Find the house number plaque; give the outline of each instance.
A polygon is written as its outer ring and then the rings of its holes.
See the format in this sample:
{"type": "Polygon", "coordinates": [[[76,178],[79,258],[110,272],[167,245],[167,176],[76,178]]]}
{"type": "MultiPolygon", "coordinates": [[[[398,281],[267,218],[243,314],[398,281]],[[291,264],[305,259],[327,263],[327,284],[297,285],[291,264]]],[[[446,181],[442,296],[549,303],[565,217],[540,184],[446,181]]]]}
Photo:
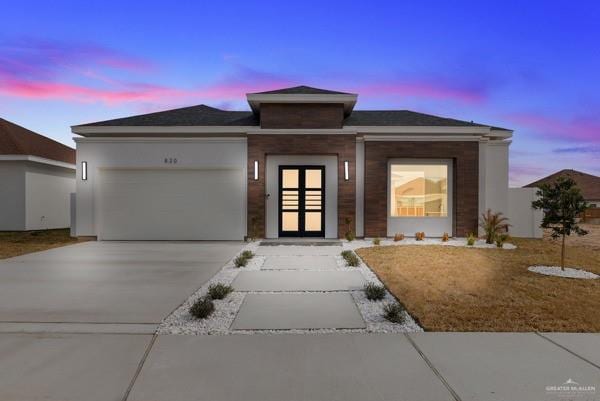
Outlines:
{"type": "Polygon", "coordinates": [[[178,163],[178,159],[177,158],[173,158],[169,157],[168,158],[164,158],[164,163],[167,164],[176,164],[178,163]]]}

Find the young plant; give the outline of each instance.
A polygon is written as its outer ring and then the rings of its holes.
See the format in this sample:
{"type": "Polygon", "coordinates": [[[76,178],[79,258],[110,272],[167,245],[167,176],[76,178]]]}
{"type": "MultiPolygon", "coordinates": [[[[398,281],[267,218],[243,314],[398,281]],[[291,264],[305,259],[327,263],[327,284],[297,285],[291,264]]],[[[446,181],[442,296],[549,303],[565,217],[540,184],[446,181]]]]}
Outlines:
{"type": "Polygon", "coordinates": [[[345,223],[347,227],[347,229],[344,236],[345,236],[345,239],[350,242],[354,240],[355,239],[355,235],[354,232],[351,227],[352,221],[352,219],[348,217],[345,218],[345,223]]]}
{"type": "Polygon", "coordinates": [[[425,237],[425,233],[423,232],[419,232],[415,233],[415,239],[418,241],[423,241],[425,237]]]}
{"type": "Polygon", "coordinates": [[[490,208],[486,212],[481,215],[480,222],[480,226],[485,231],[486,244],[492,244],[496,236],[497,235],[507,231],[510,224],[508,224],[508,218],[504,217],[501,212],[493,213],[490,208]]]}
{"type": "Polygon", "coordinates": [[[586,235],[588,232],[580,227],[577,222],[577,217],[588,208],[588,204],[583,197],[580,190],[573,179],[561,176],[557,178],[555,182],[551,184],[542,184],[536,194],[540,198],[532,202],[533,209],[541,209],[545,212],[542,220],[541,227],[551,229],[552,231],[551,235],[553,239],[562,238],[560,266],[564,271],[566,245],[565,242],[566,237],[574,233],[579,236],[586,235]]]}
{"type": "Polygon", "coordinates": [[[382,240],[378,237],[374,237],[372,241],[373,245],[377,245],[376,246],[380,245],[381,241],[382,240]]]}
{"type": "Polygon", "coordinates": [[[213,300],[219,300],[224,299],[227,295],[233,291],[233,287],[220,283],[216,283],[218,284],[211,284],[208,289],[208,296],[213,300]]]}
{"type": "Polygon", "coordinates": [[[203,297],[199,299],[191,306],[189,311],[192,316],[199,319],[204,319],[211,315],[214,312],[215,308],[214,304],[210,298],[206,297],[203,297]]]}
{"type": "Polygon", "coordinates": [[[448,242],[449,240],[449,234],[446,232],[444,232],[441,240],[443,241],[441,242],[448,242]]]}
{"type": "Polygon", "coordinates": [[[363,288],[366,298],[373,301],[377,300],[381,300],[385,298],[386,291],[385,287],[382,285],[378,285],[374,283],[370,282],[370,283],[365,284],[363,288]]]}
{"type": "Polygon", "coordinates": [[[254,257],[254,253],[252,251],[248,250],[245,250],[239,255],[249,260],[253,258],[254,257]]]}
{"type": "Polygon", "coordinates": [[[405,318],[403,313],[404,309],[399,303],[393,303],[385,305],[384,310],[384,318],[389,321],[394,323],[398,323],[400,324],[404,322],[405,318]]]}
{"type": "Polygon", "coordinates": [[[504,233],[496,235],[495,241],[496,245],[498,248],[502,248],[504,243],[508,240],[509,236],[508,234],[504,233]]]}
{"type": "Polygon", "coordinates": [[[242,255],[238,255],[234,260],[234,262],[235,266],[239,268],[247,266],[248,260],[248,258],[247,258],[242,255]]]}
{"type": "Polygon", "coordinates": [[[473,233],[469,233],[468,237],[467,238],[467,245],[469,246],[473,246],[475,244],[476,240],[476,238],[473,233]]]}
{"type": "Polygon", "coordinates": [[[250,224],[250,229],[247,238],[250,241],[254,241],[258,238],[259,234],[259,230],[258,217],[254,216],[252,216],[250,224]]]}
{"type": "Polygon", "coordinates": [[[345,259],[347,267],[348,266],[355,267],[359,266],[360,262],[357,255],[352,251],[350,250],[345,250],[341,252],[341,256],[345,259]]]}
{"type": "Polygon", "coordinates": [[[400,233],[396,233],[394,236],[393,240],[396,242],[404,240],[405,237],[404,234],[400,233]]]}

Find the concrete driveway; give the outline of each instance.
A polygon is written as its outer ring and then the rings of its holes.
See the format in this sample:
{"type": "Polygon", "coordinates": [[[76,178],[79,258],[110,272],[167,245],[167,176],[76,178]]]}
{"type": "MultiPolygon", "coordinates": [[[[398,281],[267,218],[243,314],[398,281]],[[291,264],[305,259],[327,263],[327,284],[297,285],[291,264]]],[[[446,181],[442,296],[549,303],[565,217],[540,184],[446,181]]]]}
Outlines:
{"type": "Polygon", "coordinates": [[[108,323],[144,323],[157,324],[214,274],[242,248],[243,244],[230,242],[192,243],[166,242],[87,242],[0,261],[0,322],[108,323]]]}

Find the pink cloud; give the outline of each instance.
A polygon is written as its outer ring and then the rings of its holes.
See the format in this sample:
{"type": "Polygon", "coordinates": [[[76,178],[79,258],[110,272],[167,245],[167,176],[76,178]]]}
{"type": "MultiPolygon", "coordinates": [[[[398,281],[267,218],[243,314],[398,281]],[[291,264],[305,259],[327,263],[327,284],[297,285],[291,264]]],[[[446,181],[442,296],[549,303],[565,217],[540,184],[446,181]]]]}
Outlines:
{"type": "Polygon", "coordinates": [[[568,141],[578,141],[596,143],[600,142],[600,120],[596,118],[582,117],[578,117],[567,120],[533,113],[514,113],[505,116],[506,119],[532,130],[537,134],[544,137],[568,141]]]}

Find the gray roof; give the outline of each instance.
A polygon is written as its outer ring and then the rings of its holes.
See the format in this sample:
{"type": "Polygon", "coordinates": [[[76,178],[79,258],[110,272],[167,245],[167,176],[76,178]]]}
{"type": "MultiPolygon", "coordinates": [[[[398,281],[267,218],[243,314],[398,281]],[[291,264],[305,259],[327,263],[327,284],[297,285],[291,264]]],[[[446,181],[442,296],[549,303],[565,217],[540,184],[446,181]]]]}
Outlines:
{"type": "Polygon", "coordinates": [[[188,107],[121,118],[79,125],[80,126],[255,126],[259,125],[258,120],[251,111],[231,111],[223,110],[204,105],[188,107]]]}
{"type": "MultiPolygon", "coordinates": [[[[233,111],[223,110],[204,105],[188,107],[146,114],[92,123],[79,126],[259,126],[259,119],[250,111],[233,111]]],[[[483,127],[490,126],[475,123],[405,110],[355,110],[344,120],[344,125],[353,126],[441,126],[464,127],[483,127]]],[[[503,128],[491,127],[502,130],[503,128]]]]}
{"type": "Polygon", "coordinates": [[[306,86],[298,86],[292,87],[279,89],[270,91],[258,92],[252,94],[314,94],[318,95],[320,94],[343,95],[352,95],[351,93],[335,91],[306,86]]]}

